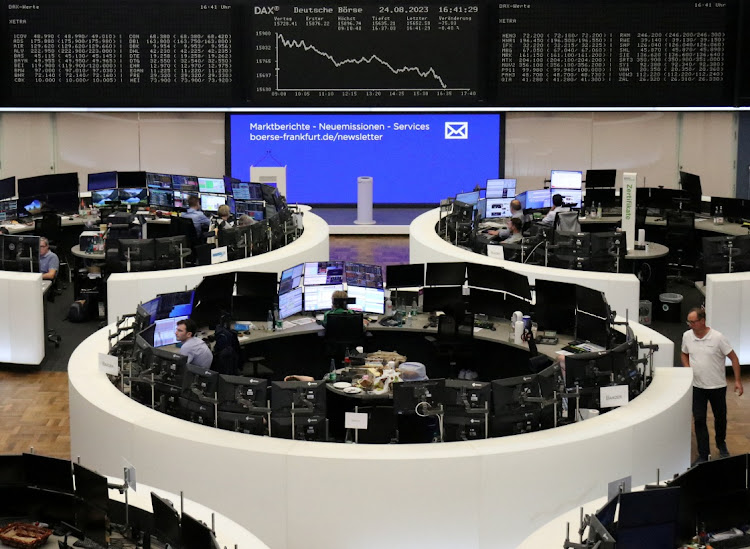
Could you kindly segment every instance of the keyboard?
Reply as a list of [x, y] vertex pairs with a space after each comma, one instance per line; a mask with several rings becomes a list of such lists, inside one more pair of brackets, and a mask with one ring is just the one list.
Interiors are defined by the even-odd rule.
[[722, 540], [713, 541], [709, 542], [714, 549], [738, 549], [743, 548], [750, 547], [750, 534], [743, 534], [738, 536]]
[[88, 538], [82, 540], [78, 540], [73, 543], [73, 547], [78, 547], [84, 549], [106, 549], [105, 547], [99, 544]]

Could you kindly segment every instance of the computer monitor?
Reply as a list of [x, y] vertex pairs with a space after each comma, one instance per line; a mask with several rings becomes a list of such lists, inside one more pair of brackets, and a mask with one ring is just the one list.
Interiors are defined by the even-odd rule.
[[92, 207], [101, 208], [114, 204], [119, 203], [120, 199], [120, 195], [118, 190], [114, 188], [110, 189], [96, 190], [91, 192], [92, 202]]
[[344, 281], [344, 261], [332, 261], [330, 262], [315, 262], [305, 263], [304, 272], [304, 286], [323, 285], [341, 285]]
[[288, 317], [302, 312], [303, 308], [303, 290], [301, 286], [299, 286], [282, 294], [279, 294], [278, 298], [279, 304], [279, 315], [282, 320]]
[[244, 182], [235, 180], [231, 182], [231, 194], [236, 200], [255, 201], [263, 201], [263, 194], [259, 183]]
[[458, 407], [467, 410], [484, 410], [486, 406], [489, 410], [491, 391], [491, 386], [490, 382], [484, 382], [476, 381], [447, 379], [445, 382], [445, 388], [444, 405], [447, 407]]
[[696, 195], [699, 199], [702, 195], [700, 176], [686, 172], [680, 171], [679, 174], [679, 179], [680, 189], [695, 197]]
[[195, 194], [199, 194], [199, 182], [197, 176], [171, 175], [172, 185], [172, 189], [175, 191], [180, 191], [184, 193]]
[[429, 380], [411, 381], [393, 384], [393, 403], [394, 413], [401, 415], [425, 415], [431, 411], [436, 411], [440, 406], [444, 404], [446, 396], [446, 379], [430, 379]]
[[495, 291], [476, 288], [471, 288], [469, 296], [469, 310], [475, 314], [484, 314], [488, 316], [502, 318], [509, 318], [508, 307], [505, 293], [500, 291]]
[[610, 341], [610, 320], [591, 315], [579, 310], [576, 314], [575, 335], [576, 339], [588, 341], [604, 348], [608, 348]]
[[235, 272], [206, 276], [198, 285], [195, 290], [195, 303], [200, 304], [218, 302], [220, 306], [229, 306], [230, 301], [234, 291], [235, 279]]
[[170, 209], [174, 207], [174, 196], [172, 190], [154, 189], [149, 189], [149, 205], [159, 209]]
[[152, 239], [141, 239], [121, 238], [118, 242], [119, 256], [120, 260], [129, 271], [136, 271], [134, 272], [153, 270], [155, 267], [155, 241]]
[[486, 190], [485, 195], [487, 199], [506, 198], [514, 198], [516, 189], [516, 179], [488, 179], [486, 182]]
[[266, 217], [265, 213], [266, 209], [263, 202], [247, 201], [239, 200], [232, 198], [234, 199], [230, 199], [230, 210], [237, 219], [243, 215], [247, 215], [257, 221], [263, 221]]
[[181, 533], [182, 549], [212, 549], [214, 546], [215, 539], [209, 526], [185, 513], [183, 513], [181, 519]]
[[189, 251], [187, 236], [183, 235], [173, 235], [175, 236], [160, 237], [154, 239], [155, 248], [156, 270], [175, 268], [180, 268], [184, 263], [184, 257]]
[[626, 232], [615, 232], [601, 232], [590, 233], [590, 240], [591, 254], [592, 258], [600, 257], [613, 259], [617, 256], [624, 257], [627, 253]]
[[271, 387], [271, 409], [274, 414], [291, 414], [292, 407], [296, 413], [325, 413], [326, 407], [326, 384], [322, 381], [273, 381]]
[[199, 192], [203, 193], [226, 194], [225, 183], [223, 178], [205, 178], [199, 177], [198, 182]]
[[581, 190], [582, 186], [582, 172], [580, 171], [552, 170], [550, 180], [550, 189], [556, 190], [563, 189], [570, 189]]
[[531, 290], [527, 275], [517, 273], [507, 269], [505, 271], [505, 286], [504, 290], [507, 292], [525, 300], [531, 301]]
[[620, 206], [616, 193], [616, 189], [612, 188], [588, 188], [587, 186], [583, 201], [586, 206], [591, 207], [595, 204], [601, 204], [601, 208], [612, 208]]
[[594, 289], [579, 285], [576, 285], [575, 289], [576, 303], [576, 309], [601, 318], [609, 318], [610, 310], [604, 292]]
[[180, 516], [178, 511], [174, 507], [170, 501], [151, 492], [151, 498], [152, 504], [154, 533], [158, 539], [174, 548], [180, 548], [181, 539], [180, 520]]
[[17, 200], [0, 200], [0, 222], [5, 221], [14, 220], [17, 216]]
[[148, 198], [148, 192], [146, 188], [119, 188], [119, 199], [122, 204], [126, 204], [130, 206], [143, 207], [147, 207], [149, 203]]
[[73, 476], [70, 461], [36, 454], [24, 453], [23, 458], [26, 481], [28, 486], [42, 489], [73, 494], [74, 490]]
[[279, 284], [279, 294], [281, 295], [298, 288], [302, 285], [302, 277], [304, 273], [304, 264], [300, 264], [282, 271]]
[[448, 262], [444, 263], [428, 263], [426, 269], [425, 286], [438, 286], [463, 285], [466, 280], [466, 263], [462, 262]]
[[0, 180], [0, 200], [8, 199], [16, 196], [16, 181], [15, 177], [3, 178], [5, 179]]
[[273, 304], [277, 293], [277, 274], [274, 272], [262, 272], [238, 271], [236, 277], [236, 283], [237, 295], [251, 297], [263, 302]]
[[88, 174], [87, 189], [88, 191], [92, 191], [117, 188], [117, 172], [113, 171], [109, 172], [105, 172]]
[[739, 222], [744, 217], [744, 200], [736, 198], [711, 197], [710, 208], [710, 213], [712, 216], [716, 216], [720, 207], [724, 218], [730, 221]]
[[161, 319], [155, 321], [154, 341], [153, 346], [157, 348], [170, 345], [174, 345], [178, 342], [176, 335], [177, 323], [188, 318], [187, 316], [180, 316], [176, 317], [173, 317]]
[[430, 312], [442, 311], [456, 318], [465, 314], [465, 307], [462, 286], [445, 286], [443, 287], [432, 287], [424, 288], [423, 293], [423, 311]]
[[345, 262], [345, 279], [348, 286], [355, 286], [379, 289], [383, 289], [383, 280], [382, 267], [379, 265], [366, 264], [350, 262]]
[[425, 278], [425, 264], [407, 264], [405, 265], [386, 265], [386, 283], [388, 288], [413, 287], [420, 287], [424, 286]]
[[542, 209], [551, 207], [551, 194], [549, 189], [543, 189], [539, 190], [533, 190], [525, 191], [525, 204], [523, 205], [523, 209]]
[[456, 201], [459, 201], [472, 206], [475, 206], [478, 202], [480, 198], [480, 191], [472, 191], [470, 192], [458, 193], [455, 198]]
[[219, 373], [213, 370], [188, 363], [183, 377], [182, 388], [182, 395], [190, 400], [201, 401], [207, 398], [213, 400], [216, 396], [219, 377]]
[[201, 194], [200, 197], [201, 205], [201, 209], [205, 212], [213, 213], [218, 211], [218, 210], [221, 205], [225, 205], [227, 201], [225, 195]]
[[527, 374], [529, 375], [518, 376], [494, 380], [491, 382], [492, 400], [492, 407], [494, 415], [500, 415], [508, 413], [527, 406], [538, 408], [540, 405], [532, 400], [541, 397], [537, 374]]
[[54, 194], [73, 194], [77, 197], [79, 188], [77, 171], [71, 173], [53, 174], [17, 179], [17, 190], [19, 199], [41, 195]]
[[189, 317], [192, 313], [193, 306], [195, 298], [195, 290], [188, 290], [161, 294], [155, 299], [156, 307], [154, 321], [168, 318], [183, 317]]
[[[672, 487], [670, 488], [657, 488], [624, 493], [620, 495], [620, 501], [616, 532], [616, 549], [640, 549], [644, 547], [678, 547], [678, 527], [682, 497], [680, 488]], [[734, 524], [725, 519], [728, 528]], [[717, 530], [714, 523], [709, 530]], [[745, 504], [745, 514], [749, 510]]]
[[148, 187], [146, 171], [117, 171], [117, 181], [118, 187], [127, 188], [144, 188]]
[[36, 236], [16, 235], [0, 235], [0, 240], [2, 243], [2, 258], [3, 270], [23, 272], [39, 272], [40, 237]]
[[582, 207], [582, 191], [579, 189], [570, 189], [558, 188], [553, 191], [553, 195], [556, 194], [560, 194], [563, 199], [563, 206], [573, 208], [577, 209]]
[[498, 266], [470, 263], [466, 263], [468, 287], [498, 290], [506, 290], [505, 278], [506, 270]]
[[148, 189], [165, 190], [172, 190], [172, 176], [168, 174], [163, 174], [146, 172], [145, 176]]
[[343, 291], [343, 284], [338, 285], [304, 286], [304, 310], [307, 312], [322, 311], [331, 309], [332, 305], [332, 294], [336, 291]]
[[[157, 313], [159, 309], [160, 301], [160, 297], [153, 298], [154, 299], [138, 304], [136, 311], [136, 318], [141, 317], [141, 326], [145, 327], [153, 324], [157, 319]], [[153, 347], [153, 338], [150, 343]]]
[[688, 200], [690, 204], [695, 201], [696, 197], [700, 201], [700, 195], [693, 196], [685, 190], [665, 188], [649, 188], [647, 197], [644, 195], [645, 204], [639, 197], [645, 189], [639, 189], [636, 195], [636, 200], [638, 205], [644, 205], [650, 208], [661, 210], [678, 209], [680, 200]]
[[535, 282], [535, 292], [534, 319], [537, 323], [540, 330], [551, 330], [559, 333], [572, 334], [575, 326], [576, 288], [574, 284], [545, 280], [538, 277]]
[[194, 192], [181, 191], [173, 190], [174, 208], [188, 209], [188, 201], [190, 196], [199, 197], [199, 192]]
[[89, 505], [104, 511], [108, 511], [109, 503], [108, 478], [79, 464], [74, 462], [73, 465], [73, 471], [75, 483], [75, 495]]
[[586, 171], [586, 177], [585, 181], [587, 189], [609, 187], [614, 187], [616, 183], [616, 169], [592, 169]]
[[266, 408], [268, 399], [268, 383], [266, 379], [250, 377], [220, 374], [218, 380], [217, 390], [218, 398], [218, 407], [219, 411], [242, 413], [253, 410], [255, 408]]
[[267, 424], [266, 416], [259, 413], [245, 412], [227, 412], [219, 410], [217, 414], [217, 426], [221, 429], [255, 435], [265, 435], [267, 430]]
[[502, 218], [511, 217], [512, 214], [511, 209], [511, 202], [515, 199], [512, 197], [508, 198], [489, 198], [485, 200], [485, 209], [484, 218]]
[[349, 298], [352, 298], [356, 301], [348, 306], [349, 310], [361, 311], [367, 313], [382, 315], [385, 311], [384, 307], [385, 293], [382, 288], [375, 288], [349, 285], [347, 292]]

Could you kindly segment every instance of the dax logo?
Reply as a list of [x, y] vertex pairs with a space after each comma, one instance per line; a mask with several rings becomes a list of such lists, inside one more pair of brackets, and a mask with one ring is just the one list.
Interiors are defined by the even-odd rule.
[[279, 6], [254, 6], [254, 15], [271, 15], [279, 11]]
[[445, 132], [444, 139], [468, 139], [468, 122], [445, 122]]

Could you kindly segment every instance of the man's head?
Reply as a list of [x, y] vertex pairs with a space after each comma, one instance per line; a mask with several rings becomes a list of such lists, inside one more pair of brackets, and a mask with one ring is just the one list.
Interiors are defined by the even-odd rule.
[[688, 326], [692, 329], [694, 333], [701, 333], [705, 330], [706, 322], [705, 309], [697, 307], [690, 310], [687, 316], [687, 322]]
[[347, 309], [348, 307], [347, 301], [348, 297], [347, 291], [339, 290], [332, 293], [332, 309]]
[[246, 214], [242, 214], [238, 220], [237, 222], [239, 226], [245, 226], [252, 225], [255, 221], [252, 217]]
[[518, 212], [522, 210], [522, 205], [520, 201], [516, 199], [515, 199], [510, 202], [510, 207], [512, 212]]
[[193, 195], [189, 195], [187, 203], [188, 203], [188, 207], [192, 209], [200, 209], [200, 201], [198, 196]]
[[40, 255], [45, 256], [49, 251], [49, 242], [47, 238], [45, 237], [40, 237]]
[[177, 325], [175, 334], [177, 340], [183, 343], [189, 339], [195, 334], [197, 330], [197, 326], [195, 322], [191, 319], [185, 319], [177, 322]]
[[563, 204], [563, 196], [560, 194], [554, 194], [552, 198], [552, 203], [554, 207], [561, 207]]
[[511, 218], [508, 223], [508, 228], [512, 234], [521, 233], [523, 225], [521, 219], [517, 218]]
[[220, 205], [217, 211], [217, 215], [221, 218], [223, 219], [227, 219], [230, 215], [231, 212], [229, 206], [225, 204], [221, 204], [223, 205]]

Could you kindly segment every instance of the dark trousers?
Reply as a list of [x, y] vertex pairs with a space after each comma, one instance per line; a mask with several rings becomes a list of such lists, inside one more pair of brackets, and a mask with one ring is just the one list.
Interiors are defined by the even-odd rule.
[[726, 396], [727, 388], [725, 387], [714, 389], [704, 389], [693, 387], [693, 405], [692, 405], [696, 438], [698, 451], [699, 456], [707, 458], [709, 454], [709, 436], [706, 422], [707, 416], [707, 404], [710, 402], [714, 418], [715, 437], [717, 448], [723, 448], [725, 444], [727, 420], [727, 415]]

